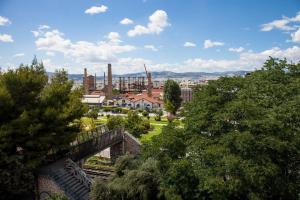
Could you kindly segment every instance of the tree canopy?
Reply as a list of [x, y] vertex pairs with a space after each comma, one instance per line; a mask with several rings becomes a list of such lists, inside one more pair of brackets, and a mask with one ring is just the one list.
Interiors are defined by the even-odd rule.
[[182, 99], [181, 98], [181, 91], [179, 86], [178, 83], [173, 80], [167, 80], [164, 85], [164, 98], [163, 98], [165, 106], [164, 104], [165, 110], [175, 115], [177, 110], [180, 108]]
[[32, 191], [33, 185], [33, 178], [32, 174], [36, 168], [40, 165], [45, 156], [52, 148], [62, 148], [68, 145], [75, 137], [79, 127], [73, 120], [80, 118], [86, 109], [82, 104], [80, 99], [81, 95], [81, 89], [73, 89], [73, 82], [68, 79], [67, 74], [64, 70], [58, 71], [49, 80], [42, 63], [38, 63], [35, 58], [31, 65], [27, 66], [23, 65], [14, 70], [9, 70], [0, 74], [0, 158], [1, 162], [0, 179], [0, 196], [6, 199], [15, 199], [17, 195], [24, 195], [24, 193]]
[[[300, 188], [300, 89], [300, 64], [290, 64], [285, 60], [271, 58], [264, 63], [263, 68], [250, 73], [244, 77], [223, 77], [217, 80], [209, 81], [208, 85], [200, 86], [195, 89], [193, 100], [184, 107], [185, 127], [181, 128], [175, 126], [171, 123], [163, 128], [162, 133], [144, 146], [140, 163], [146, 163], [149, 159], [156, 163], [152, 165], [159, 172], [149, 180], [158, 188], [157, 195], [152, 199], [176, 199], [180, 200], [203, 199], [298, 199]], [[127, 186], [127, 174], [135, 174], [135, 179], [138, 175], [138, 168], [126, 169], [124, 179], [118, 178], [123, 188]], [[122, 190], [126, 195], [139, 191], [139, 187], [132, 183], [130, 191]]]

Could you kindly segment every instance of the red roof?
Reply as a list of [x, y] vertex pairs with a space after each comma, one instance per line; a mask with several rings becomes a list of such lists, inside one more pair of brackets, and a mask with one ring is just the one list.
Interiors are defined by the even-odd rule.
[[143, 99], [148, 101], [152, 103], [157, 103], [161, 104], [163, 103], [162, 100], [159, 99], [160, 95], [161, 92], [155, 91], [157, 92], [153, 92], [151, 97], [148, 96], [147, 92], [143, 91], [142, 93], [137, 94], [133, 94], [131, 93], [126, 95], [125, 97], [130, 100], [134, 102], [138, 101]]

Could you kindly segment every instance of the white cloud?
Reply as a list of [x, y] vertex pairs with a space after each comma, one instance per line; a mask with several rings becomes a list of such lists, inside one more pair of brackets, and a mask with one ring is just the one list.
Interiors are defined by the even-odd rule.
[[133, 24], [133, 20], [132, 20], [128, 18], [124, 18], [124, 19], [120, 21], [120, 24], [126, 25]]
[[158, 49], [153, 45], [145, 45], [144, 48], [149, 49], [151, 49], [153, 51], [158, 51]]
[[34, 37], [37, 37], [43, 34], [44, 34], [44, 33], [46, 30], [52, 28], [50, 26], [46, 25], [39, 25], [38, 29], [34, 31], [30, 31], [33, 33]]
[[14, 41], [11, 35], [5, 34], [0, 34], [0, 42], [13, 42]]
[[168, 16], [166, 12], [162, 10], [157, 10], [149, 17], [149, 21], [147, 25], [148, 26], [136, 25], [134, 28], [134, 29], [128, 31], [128, 36], [133, 37], [138, 35], [147, 34], [160, 34], [164, 29], [165, 28], [170, 25], [168, 22]]
[[281, 19], [275, 20], [269, 23], [263, 24], [261, 26], [261, 31], [270, 31], [274, 29], [277, 29], [285, 31], [291, 31], [296, 29], [296, 27], [289, 24], [296, 22], [300, 22], [300, 11], [299, 11], [296, 16], [289, 18], [290, 17], [283, 16]]
[[244, 51], [245, 49], [243, 47], [239, 47], [237, 48], [229, 48], [228, 50], [232, 52], [236, 52], [239, 53]]
[[93, 14], [103, 13], [107, 11], [108, 7], [104, 5], [100, 5], [102, 6], [93, 6], [90, 8], [86, 10], [85, 11], [86, 14], [95, 15]]
[[50, 29], [50, 26], [46, 25], [40, 25], [38, 29], [41, 30], [46, 29]]
[[60, 53], [76, 62], [81, 63], [92, 63], [109, 62], [117, 59], [116, 55], [118, 54], [135, 50], [135, 47], [130, 45], [121, 45], [119, 39], [120, 37], [118, 33], [114, 32], [109, 33], [106, 37], [108, 40], [96, 43], [84, 41], [78, 41], [74, 42], [70, 40], [65, 38], [64, 34], [57, 30], [50, 30], [44, 33], [43, 33], [36, 39], [35, 43], [38, 50], [48, 51]]
[[205, 40], [204, 43], [204, 47], [205, 49], [217, 46], [222, 46], [225, 44], [222, 42], [207, 40]]
[[291, 32], [292, 41], [295, 42], [300, 42], [300, 27], [296, 32], [292, 33]]
[[191, 42], [185, 42], [183, 46], [186, 47], [196, 47], [196, 44]]
[[291, 21], [287, 18], [282, 18], [284, 19], [276, 20], [275, 20], [269, 23], [263, 24], [261, 27], [261, 31], [270, 31], [274, 29], [278, 29], [286, 31], [294, 30], [295, 28], [291, 26], [288, 26], [288, 25], [290, 22]]
[[14, 57], [22, 57], [26, 54], [22, 53], [18, 53], [14, 55], [12, 56]]
[[8, 18], [1, 16], [0, 17], [0, 26], [2, 26], [11, 24], [11, 22]]
[[119, 43], [123, 41], [120, 40], [120, 36], [118, 32], [111, 32], [105, 37], [108, 38], [111, 42], [115, 43]]
[[184, 68], [188, 68], [192, 71], [204, 71], [209, 72], [218, 71], [241, 70], [252, 70], [261, 68], [266, 59], [271, 56], [278, 58], [285, 58], [289, 61], [298, 62], [300, 61], [300, 48], [296, 46], [286, 49], [281, 49], [277, 47], [260, 52], [256, 53], [247, 52], [241, 53], [239, 58], [230, 60], [228, 59], [218, 60], [197, 58], [185, 60], [183, 64]]
[[55, 53], [50, 51], [47, 51], [46, 54], [48, 56], [55, 56]]

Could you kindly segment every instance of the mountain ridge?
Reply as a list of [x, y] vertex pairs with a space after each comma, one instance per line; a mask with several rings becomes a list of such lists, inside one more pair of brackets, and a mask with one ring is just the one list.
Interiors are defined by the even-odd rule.
[[[153, 79], [170, 78], [183, 78], [198, 79], [202, 77], [210, 77], [231, 76], [242, 76], [252, 71], [238, 70], [240, 71], [234, 71], [214, 72], [182, 72], [162, 71], [157, 71], [151, 72], [152, 76]], [[139, 72], [135, 73], [117, 74], [113, 74], [114, 79], [115, 78], [120, 77], [131, 77], [146, 76], [145, 72]], [[83, 74], [69, 74], [69, 78], [73, 80], [82, 80]], [[99, 76], [97, 76], [97, 79], [103, 79], [103, 75]], [[52, 72], [48, 72], [48, 75], [51, 76], [55, 73]]]

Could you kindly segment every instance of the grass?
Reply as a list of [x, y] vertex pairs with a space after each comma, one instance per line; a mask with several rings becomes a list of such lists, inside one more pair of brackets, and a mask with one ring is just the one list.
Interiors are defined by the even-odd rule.
[[142, 136], [138, 139], [143, 143], [144, 142], [150, 141], [152, 138], [152, 137], [160, 134], [163, 126], [161, 125], [150, 124], [154, 127], [154, 129], [146, 134], [140, 135]]
[[[150, 117], [149, 122], [150, 120], [150, 124], [155, 128], [146, 134], [140, 135], [142, 136], [138, 139], [142, 142], [145, 142], [151, 140], [153, 136], [159, 135], [161, 133], [162, 129], [162, 127], [168, 124], [168, 121], [166, 117], [162, 117], [161, 120], [162, 121], [155, 121], [155, 117]], [[105, 124], [107, 121], [107, 117], [105, 116], [99, 116], [98, 119], [94, 120], [90, 118], [84, 117], [81, 120], [83, 124], [84, 127], [86, 127], [86, 130], [90, 130], [91, 128], [96, 126], [98, 125]], [[183, 122], [177, 119], [173, 121], [178, 124], [179, 127], [183, 127]]]

